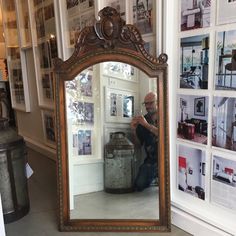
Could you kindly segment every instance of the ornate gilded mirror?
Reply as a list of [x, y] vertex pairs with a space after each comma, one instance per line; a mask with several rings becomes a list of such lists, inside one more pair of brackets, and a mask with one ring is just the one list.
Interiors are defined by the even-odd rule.
[[[161, 54], [157, 59], [147, 53], [140, 32], [132, 25], [126, 25], [116, 10], [110, 7], [106, 7], [99, 12], [99, 20], [91, 27], [85, 27], [79, 34], [73, 55], [66, 61], [55, 59], [55, 83], [57, 134], [57, 156], [60, 221], [60, 231], [170, 231], [169, 158], [168, 134], [167, 67], [167, 55]], [[142, 122], [135, 119], [149, 119], [144, 113], [151, 111], [156, 122], [145, 124], [152, 135], [152, 143], [147, 146], [148, 136], [144, 136], [145, 130], [137, 133], [137, 128]], [[148, 176], [153, 173], [144, 188], [138, 188], [137, 179], [144, 164], [150, 169], [145, 169]], [[153, 158], [151, 163], [147, 162], [147, 157], [149, 150]], [[142, 139], [141, 143], [137, 141], [137, 137]], [[141, 123], [134, 126], [134, 121]], [[154, 103], [155, 110], [151, 110]]]

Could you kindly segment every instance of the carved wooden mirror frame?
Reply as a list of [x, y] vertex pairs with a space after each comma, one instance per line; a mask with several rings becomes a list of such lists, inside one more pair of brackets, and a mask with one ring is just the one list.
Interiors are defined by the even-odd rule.
[[[59, 192], [59, 227], [61, 231], [170, 231], [170, 208], [169, 163], [168, 124], [168, 100], [167, 95], [168, 91], [167, 82], [167, 55], [161, 54], [157, 59], [148, 54], [144, 48], [144, 42], [137, 28], [132, 25], [126, 25], [124, 21], [116, 10], [110, 7], [106, 7], [99, 12], [100, 19], [91, 27], [86, 27], [80, 32], [73, 55], [66, 61], [57, 58], [54, 63], [55, 67], [56, 114], [57, 146], [58, 194]], [[97, 219], [92, 220], [86, 219], [71, 220], [69, 212], [69, 183], [68, 162], [66, 126], [65, 95], [65, 81], [74, 79], [74, 77], [85, 69], [95, 64], [111, 60], [126, 63], [136, 67], [145, 73], [151, 78], [157, 78], [158, 102], [159, 132], [158, 156], [159, 170], [159, 220], [154, 220], [124, 219], [120, 220], [116, 219], [107, 220]]]

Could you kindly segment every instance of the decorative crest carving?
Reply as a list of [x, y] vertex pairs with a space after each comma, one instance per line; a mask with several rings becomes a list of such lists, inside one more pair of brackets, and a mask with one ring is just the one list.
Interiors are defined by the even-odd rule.
[[84, 60], [89, 57], [94, 57], [94, 55], [100, 56], [106, 54], [106, 55], [110, 54], [111, 56], [115, 54], [120, 56], [124, 55], [129, 56], [131, 60], [130, 64], [132, 64], [132, 59], [135, 58], [145, 64], [145, 63], [154, 69], [161, 65], [165, 65], [168, 59], [166, 54], [162, 54], [157, 58], [149, 54], [144, 47], [144, 42], [140, 33], [136, 27], [130, 24], [126, 24], [124, 20], [121, 17], [117, 10], [111, 7], [104, 7], [98, 14], [100, 19], [95, 22], [94, 26], [90, 26], [86, 27], [80, 32], [75, 46], [75, 50], [73, 54], [67, 61], [63, 62], [59, 59], [55, 60], [55, 70], [60, 72], [67, 70], [74, 61], [80, 60]]

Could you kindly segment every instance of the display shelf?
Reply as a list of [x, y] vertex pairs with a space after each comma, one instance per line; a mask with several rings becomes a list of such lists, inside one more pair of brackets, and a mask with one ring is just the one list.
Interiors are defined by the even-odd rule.
[[53, 82], [54, 78], [53, 73], [53, 64], [52, 59], [58, 56], [57, 42], [56, 37], [56, 30], [54, 8], [54, 4], [53, 0], [46, 0], [36, 1], [37, 0], [29, 2], [30, 12], [31, 25], [33, 42], [33, 49], [36, 77], [37, 88], [39, 107], [54, 110], [54, 97]]
[[8, 1], [4, 0], [2, 2], [3, 19], [4, 23], [3, 25], [5, 38], [6, 47], [6, 51], [8, 66], [10, 86], [11, 88], [11, 93], [12, 107], [17, 110], [28, 112], [30, 111], [30, 105], [28, 85], [28, 80], [26, 70], [26, 63], [25, 52], [21, 50], [20, 43], [20, 36], [18, 28], [19, 27], [17, 19], [15, 1], [13, 0]]
[[[175, 112], [174, 120], [175, 134], [172, 133], [173, 143], [173, 167], [174, 173], [172, 176], [172, 197], [173, 205], [204, 221], [217, 227], [220, 227], [228, 233], [235, 234], [235, 230], [232, 226], [236, 218], [236, 210], [230, 205], [234, 200], [235, 191], [234, 188], [234, 174], [236, 171], [234, 160], [236, 156], [234, 145], [234, 127], [236, 102], [232, 90], [234, 90], [233, 78], [234, 78], [232, 55], [235, 47], [235, 42], [234, 32], [236, 29], [236, 24], [215, 25], [218, 21], [217, 8], [222, 5], [221, 1], [191, 1], [179, 0], [178, 5], [175, 9], [176, 13], [175, 24], [174, 28], [177, 33], [173, 44], [175, 49], [172, 52], [176, 61], [173, 70], [175, 74], [174, 79], [178, 79], [174, 86]], [[224, 77], [224, 83], [218, 78]], [[222, 217], [229, 219], [223, 222]], [[226, 68], [231, 69], [225, 72]], [[223, 4], [233, 4], [228, 2]], [[198, 205], [198, 208], [193, 206]]]

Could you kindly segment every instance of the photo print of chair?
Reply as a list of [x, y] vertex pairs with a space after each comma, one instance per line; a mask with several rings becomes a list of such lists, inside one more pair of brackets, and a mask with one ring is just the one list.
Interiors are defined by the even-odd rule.
[[236, 46], [235, 48], [236, 40], [236, 30], [233, 30], [229, 31], [219, 32], [217, 38], [217, 50], [216, 67], [217, 65], [216, 71], [216, 75], [215, 88], [218, 90], [236, 90]]
[[[179, 110], [177, 118], [177, 137], [181, 139], [185, 139], [191, 141], [203, 144], [207, 144], [207, 139], [208, 131], [207, 133], [208, 125], [207, 117], [208, 115], [208, 97], [201, 97], [189, 95], [179, 95]], [[198, 112], [196, 109], [197, 104], [200, 100], [202, 104], [201, 112]]]
[[210, 16], [211, 0], [181, 0], [181, 31], [188, 30], [199, 28], [208, 27], [210, 24]]
[[205, 199], [205, 152], [199, 149], [188, 147], [184, 145], [179, 145], [178, 148], [178, 189], [192, 196], [199, 198], [203, 200]]
[[213, 112], [212, 138], [212, 145], [218, 147], [224, 148], [230, 150], [236, 151], [236, 98], [222, 97], [214, 97]]
[[181, 40], [181, 54], [180, 61], [181, 59], [180, 66], [181, 64], [180, 71], [180, 88], [197, 89], [208, 89], [208, 66], [209, 36], [207, 35], [198, 35], [198, 36], [183, 38]]

